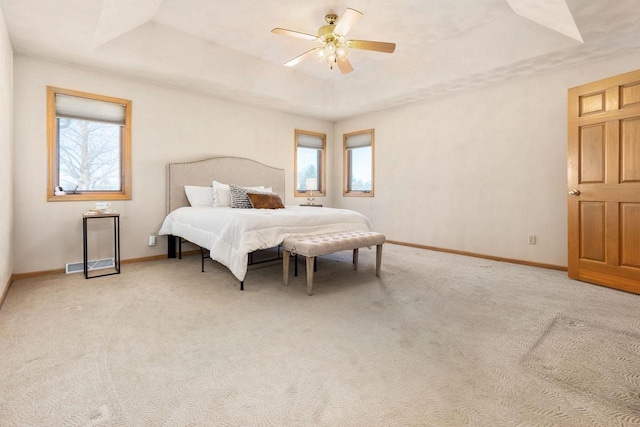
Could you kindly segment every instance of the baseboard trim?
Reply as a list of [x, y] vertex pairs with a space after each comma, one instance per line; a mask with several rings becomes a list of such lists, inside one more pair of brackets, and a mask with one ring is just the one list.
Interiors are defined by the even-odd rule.
[[[32, 272], [13, 274], [11, 281], [14, 281], [31, 278], [56, 274], [65, 274], [67, 270], [63, 269], [55, 269], [53, 270], [36, 271]], [[121, 264], [130, 264], [142, 262], [153, 261], [163, 259], [168, 259], [166, 254], [152, 256], [144, 257], [121, 260]], [[190, 256], [200, 254], [200, 250], [195, 250], [191, 251], [183, 251], [183, 256]]]
[[48, 270], [38, 271], [23, 273], [18, 273], [13, 275], [13, 281], [37, 277], [50, 275], [57, 274], [65, 274], [66, 270], [64, 269], [54, 269], [52, 270]]
[[[153, 261], [163, 259], [167, 259], [167, 254], [158, 255], [145, 257], [136, 258], [124, 260], [121, 261], [121, 264], [129, 264], [141, 262]], [[183, 251], [182, 254], [183, 257], [187, 256], [200, 255], [200, 250], [192, 250], [190, 251]]]
[[9, 278], [4, 290], [0, 296], [0, 309], [1, 309], [3, 305], [7, 295], [10, 287], [14, 279], [14, 277], [12, 274]]
[[456, 250], [424, 245], [391, 240], [386, 240], [387, 243], [410, 247], [454, 254], [479, 258], [496, 261], [542, 268], [563, 271], [569, 270], [566, 266], [561, 266], [550, 264], [527, 261], [507, 258], [488, 255], [470, 252]]
[[167, 258], [166, 254], [161, 255], [149, 256], [145, 257], [135, 258], [125, 260], [121, 260], [121, 264], [130, 264], [142, 262], [153, 261]]
[[[454, 254], [516, 264], [562, 271], [567, 271], [567, 267], [550, 264], [513, 259], [482, 254], [418, 244], [391, 240], [386, 240], [386, 243], [422, 249]], [[0, 297], [0, 308], [2, 307], [10, 286], [15, 281], [30, 278], [55, 274], [64, 274], [66, 269], [56, 269], [52, 270], [38, 271], [33, 272], [13, 274], [9, 279], [8, 283], [4, 291]], [[166, 259], [166, 254], [152, 256], [135, 258], [120, 261], [123, 264], [129, 264]], [[200, 254], [199, 250], [183, 251], [183, 256], [191, 256]]]

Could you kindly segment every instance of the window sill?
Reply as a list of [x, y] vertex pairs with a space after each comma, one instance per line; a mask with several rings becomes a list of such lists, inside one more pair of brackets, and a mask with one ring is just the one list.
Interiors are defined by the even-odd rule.
[[84, 201], [103, 201], [126, 200], [131, 200], [131, 196], [129, 194], [117, 193], [116, 194], [110, 193], [97, 193], [85, 194], [79, 193], [75, 194], [70, 193], [60, 196], [56, 196], [52, 194], [48, 194], [47, 201], [50, 202], [61, 202]]
[[347, 191], [343, 192], [343, 197], [374, 197], [374, 192], [372, 191], [366, 191], [368, 192], [360, 191]]
[[326, 193], [315, 192], [315, 190], [312, 196], [310, 193], [296, 193], [295, 192], [294, 197], [307, 197], [305, 198], [312, 197], [314, 198], [319, 197], [326, 197]]

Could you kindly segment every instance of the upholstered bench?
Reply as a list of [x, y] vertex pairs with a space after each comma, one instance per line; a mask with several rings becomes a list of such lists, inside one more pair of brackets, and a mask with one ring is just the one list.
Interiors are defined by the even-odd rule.
[[284, 252], [283, 257], [283, 282], [285, 286], [288, 285], [289, 273], [289, 263], [291, 255], [299, 254], [306, 257], [306, 274], [308, 294], [312, 296], [314, 264], [315, 257], [346, 250], [353, 250], [353, 259], [354, 269], [357, 270], [358, 266], [358, 252], [359, 248], [376, 246], [376, 276], [380, 275], [381, 260], [382, 254], [382, 246], [385, 241], [385, 236], [381, 233], [366, 231], [349, 231], [347, 232], [340, 232], [318, 235], [289, 237], [285, 239], [282, 244]]

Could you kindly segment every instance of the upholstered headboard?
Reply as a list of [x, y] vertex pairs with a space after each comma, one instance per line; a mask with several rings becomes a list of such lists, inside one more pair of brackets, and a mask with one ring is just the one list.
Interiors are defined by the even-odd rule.
[[213, 180], [227, 184], [234, 184], [244, 186], [261, 186], [272, 187], [274, 192], [281, 196], [284, 202], [285, 188], [285, 174], [284, 169], [274, 168], [250, 159], [234, 157], [215, 157], [198, 161], [177, 163], [168, 163], [167, 168], [167, 193], [166, 202], [167, 214], [178, 208], [189, 205], [184, 189], [184, 185], [205, 186], [211, 186]]

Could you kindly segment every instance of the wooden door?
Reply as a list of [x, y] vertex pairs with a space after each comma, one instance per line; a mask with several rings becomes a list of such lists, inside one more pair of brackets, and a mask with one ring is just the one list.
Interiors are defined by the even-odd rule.
[[602, 285], [635, 293], [640, 293], [640, 70], [569, 89], [568, 130], [568, 269], [571, 278]]

